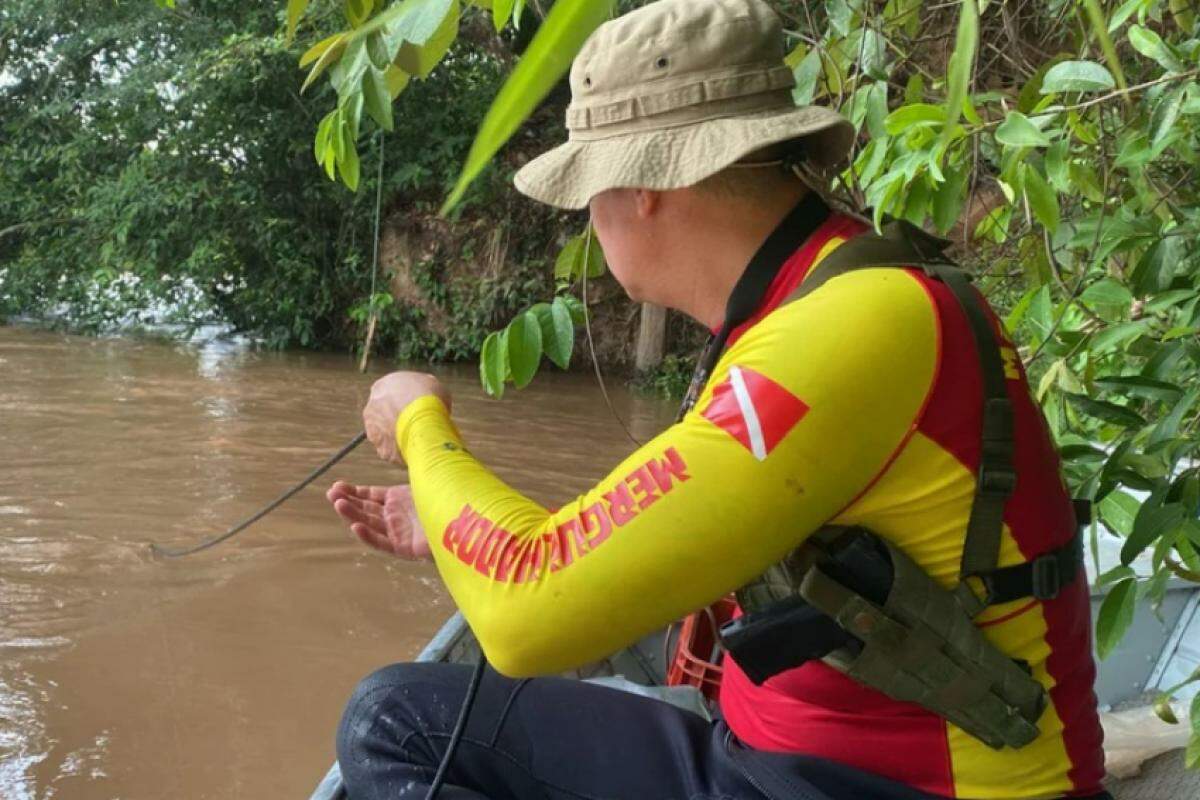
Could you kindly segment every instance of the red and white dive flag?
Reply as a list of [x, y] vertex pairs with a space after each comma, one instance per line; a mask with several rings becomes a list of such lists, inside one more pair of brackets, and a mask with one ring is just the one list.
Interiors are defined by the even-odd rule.
[[726, 379], [715, 387], [711, 401], [701, 413], [706, 418], [725, 431], [746, 448], [760, 461], [764, 460], [809, 410], [809, 406], [785, 388], [764, 375], [749, 368], [732, 366]]

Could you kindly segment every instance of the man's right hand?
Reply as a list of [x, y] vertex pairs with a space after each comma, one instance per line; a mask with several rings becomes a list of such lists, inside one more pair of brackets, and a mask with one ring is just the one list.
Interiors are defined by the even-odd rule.
[[351, 531], [367, 545], [386, 553], [408, 560], [429, 560], [433, 557], [414, 505], [409, 485], [385, 486], [357, 486], [338, 481], [328, 490], [327, 497], [340, 517], [349, 524]]

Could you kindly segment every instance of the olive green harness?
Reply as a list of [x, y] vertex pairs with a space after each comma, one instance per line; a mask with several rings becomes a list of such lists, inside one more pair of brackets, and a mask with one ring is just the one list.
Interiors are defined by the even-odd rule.
[[[823, 657], [824, 663], [898, 701], [913, 702], [941, 716], [993, 748], [1026, 746], [1038, 737], [1038, 722], [1047, 704], [1047, 691], [1031, 674], [1027, 664], [1013, 659], [988, 641], [973, 620], [986, 607], [1023, 598], [1051, 599], [1076, 578], [1082, 558], [1078, 531], [1068, 545], [1024, 564], [998, 569], [1005, 504], [1015, 488], [1013, 413], [1000, 343], [983, 301], [963, 272], [942, 253], [946, 243], [903, 221], [885, 225], [883, 235], [862, 235], [843, 244], [823, 259], [786, 303], [813, 293], [830, 279], [854, 270], [879, 267], [916, 268], [948, 286], [967, 318], [978, 357], [983, 384], [982, 449], [974, 499], [965, 534], [959, 582], [951, 591], [940, 586], [898, 547], [863, 529], [828, 526], [818, 531], [788, 557], [736, 594], [746, 617], [770, 616], [772, 609], [793, 609], [802, 601], [826, 615], [862, 644], [853, 648], [839, 647]], [[870, 536], [890, 561], [892, 581], [884, 602], [874, 602], [850, 586], [841, 570], [833, 569], [833, 557], [856, 537]]]

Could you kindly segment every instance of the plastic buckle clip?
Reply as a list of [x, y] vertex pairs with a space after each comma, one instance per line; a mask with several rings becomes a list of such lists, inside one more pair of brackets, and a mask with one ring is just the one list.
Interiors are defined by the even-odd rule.
[[1032, 596], [1039, 600], [1045, 601], [1057, 598], [1062, 588], [1062, 581], [1061, 568], [1056, 554], [1048, 554], [1035, 559], [1031, 564], [1031, 582]]

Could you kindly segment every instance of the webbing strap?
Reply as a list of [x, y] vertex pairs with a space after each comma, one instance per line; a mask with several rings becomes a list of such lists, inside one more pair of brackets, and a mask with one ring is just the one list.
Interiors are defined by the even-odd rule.
[[1083, 536], [1077, 532], [1066, 545], [1022, 564], [992, 570], [979, 576], [985, 588], [989, 604], [1000, 604], [1030, 597], [1046, 600], [1055, 598], [1063, 588], [1072, 584], [1083, 567]]
[[1014, 447], [1013, 417], [999, 341], [981, 296], [971, 285], [967, 275], [942, 253], [946, 243], [903, 221], [895, 221], [884, 227], [884, 235], [867, 234], [856, 237], [841, 245], [818, 264], [788, 301], [806, 296], [834, 277], [854, 270], [883, 267], [918, 268], [945, 284], [955, 296], [967, 319], [976, 350], [983, 385], [982, 444], [976, 492], [965, 536], [957, 598], [972, 618], [990, 604], [990, 597], [981, 597], [973, 590], [969, 579], [995, 570], [998, 560], [1005, 505], [1015, 486], [1016, 474], [1012, 464]]

